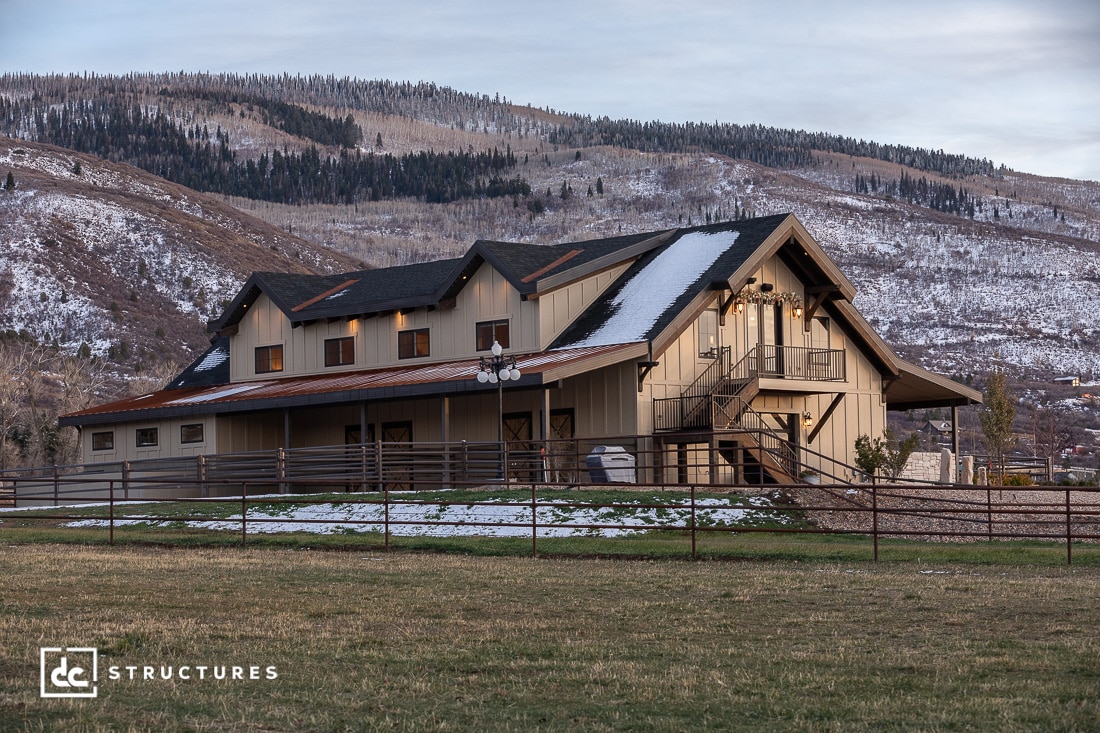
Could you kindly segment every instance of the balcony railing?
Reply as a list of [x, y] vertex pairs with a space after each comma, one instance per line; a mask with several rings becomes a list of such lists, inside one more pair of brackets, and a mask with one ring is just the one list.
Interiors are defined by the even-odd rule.
[[846, 362], [844, 350], [770, 345], [761, 345], [752, 350], [744, 361], [750, 362], [755, 359], [755, 365], [750, 364], [750, 369], [754, 367], [755, 375], [764, 378], [781, 378], [814, 381], [844, 381], [846, 377]]
[[[720, 359], [678, 397], [655, 399], [653, 405], [655, 431], [689, 430], [710, 429], [719, 426], [715, 420], [715, 415], [722, 412], [731, 397], [737, 394], [741, 386], [755, 379], [764, 378], [816, 381], [846, 381], [846, 359], [844, 350], [771, 345], [762, 345], [754, 348], [736, 364], [730, 365], [728, 349], [720, 353]], [[718, 377], [716, 365], [724, 372], [724, 377]]]

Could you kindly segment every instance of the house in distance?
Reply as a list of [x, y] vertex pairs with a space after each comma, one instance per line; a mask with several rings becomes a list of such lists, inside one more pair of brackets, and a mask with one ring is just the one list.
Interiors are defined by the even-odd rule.
[[[852, 464], [857, 435], [882, 435], [888, 411], [979, 403], [980, 393], [898, 358], [851, 304], [856, 290], [793, 214], [784, 214], [718, 224], [551, 245], [477, 241], [462, 258], [332, 275], [253, 274], [218, 319], [209, 324], [213, 346], [162, 390], [65, 415], [60, 424], [79, 427], [84, 463], [374, 443], [461, 442], [526, 441], [591, 438], [636, 449], [640, 481], [676, 480], [677, 451], [703, 443], [715, 457], [703, 476], [678, 477], [717, 483], [748, 480], [735, 467], [757, 462], [756, 480], [794, 481], [805, 468], [835, 473], [830, 464]], [[494, 343], [512, 378], [497, 384], [477, 375], [494, 355]], [[762, 435], [782, 446], [783, 455], [761, 449]]]

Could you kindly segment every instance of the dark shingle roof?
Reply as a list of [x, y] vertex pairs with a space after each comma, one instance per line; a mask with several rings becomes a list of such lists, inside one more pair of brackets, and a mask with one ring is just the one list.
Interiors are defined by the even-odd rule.
[[207, 387], [230, 383], [230, 337], [219, 337], [213, 341], [209, 349], [205, 352], [164, 388], [168, 390], [195, 387]]

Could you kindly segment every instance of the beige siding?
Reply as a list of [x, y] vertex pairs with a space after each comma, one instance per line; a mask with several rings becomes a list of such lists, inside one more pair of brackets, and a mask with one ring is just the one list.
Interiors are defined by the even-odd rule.
[[[213, 416], [169, 419], [85, 427], [81, 432], [82, 463], [101, 463], [211, 454], [218, 451], [218, 437]], [[202, 441], [183, 443], [181, 428], [185, 426], [202, 425]], [[108, 450], [93, 450], [93, 436], [97, 433], [111, 433], [113, 438], [113, 448]], [[154, 446], [137, 446], [138, 430], [156, 429], [158, 443]]]
[[596, 274], [542, 295], [537, 299], [539, 326], [539, 349], [545, 349], [632, 264], [626, 263], [612, 269]]
[[[510, 352], [521, 353], [539, 350], [539, 326], [537, 301], [524, 301], [508, 281], [488, 265], [483, 265], [462, 289], [453, 308], [436, 309], [418, 308], [409, 312], [352, 320], [324, 321], [293, 328], [289, 321], [266, 295], [260, 295], [241, 322], [238, 331], [232, 338], [232, 381], [238, 381], [387, 367], [396, 365], [473, 358], [477, 356], [475, 332], [476, 324], [482, 321], [509, 320]], [[398, 332], [428, 328], [431, 354], [426, 357], [398, 359]], [[324, 343], [328, 338], [355, 337], [355, 364], [336, 367], [324, 367]], [[281, 344], [284, 349], [284, 368], [282, 373], [255, 374], [255, 348]]]

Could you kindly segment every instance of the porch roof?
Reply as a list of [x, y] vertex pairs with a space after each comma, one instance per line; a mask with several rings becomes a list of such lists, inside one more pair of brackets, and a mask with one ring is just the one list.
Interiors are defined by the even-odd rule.
[[900, 376], [889, 384], [884, 395], [888, 410], [900, 411], [904, 410], [951, 406], [962, 406], [972, 404], [981, 404], [983, 400], [980, 392], [909, 362], [899, 360]]
[[[496, 385], [479, 383], [476, 378], [480, 359], [464, 359], [456, 361], [402, 365], [387, 368], [175, 388], [120, 400], [62, 416], [58, 423], [63, 426], [86, 426], [181, 417], [193, 417], [299, 407], [357, 403], [363, 401], [495, 392]], [[508, 390], [540, 387], [577, 374], [645, 356], [648, 352], [645, 342], [547, 351], [541, 353], [515, 354], [516, 363], [522, 374], [520, 379], [507, 385]]]

